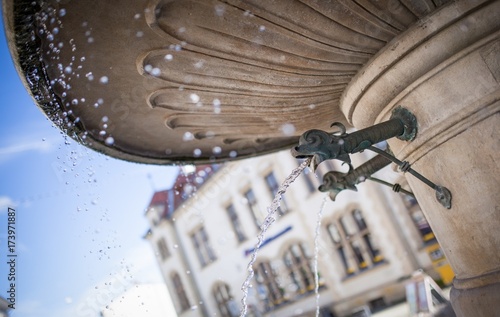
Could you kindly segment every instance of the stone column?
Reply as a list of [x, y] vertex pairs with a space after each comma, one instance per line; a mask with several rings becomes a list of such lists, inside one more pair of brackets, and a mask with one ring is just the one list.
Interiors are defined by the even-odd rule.
[[414, 113], [418, 121], [418, 134], [414, 141], [406, 142], [395, 139], [388, 141], [398, 159], [409, 161], [415, 170], [421, 173], [437, 184], [448, 188], [453, 196], [451, 209], [446, 209], [436, 201], [433, 190], [410, 175], [406, 176], [456, 275], [451, 294], [452, 304], [458, 316], [495, 316], [500, 306], [500, 176], [499, 168], [500, 156], [500, 137], [498, 131], [500, 120], [500, 1], [457, 1], [443, 7], [421, 21], [391, 42], [365, 66], [351, 82], [342, 97], [341, 108], [347, 119], [357, 128], [364, 128], [389, 119], [392, 109], [399, 105], [405, 107]]

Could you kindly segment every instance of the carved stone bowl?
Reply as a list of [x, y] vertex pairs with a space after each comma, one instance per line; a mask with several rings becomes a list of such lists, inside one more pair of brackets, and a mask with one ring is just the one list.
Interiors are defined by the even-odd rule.
[[213, 0], [125, 0], [119, 1], [77, 0], [5, 0], [3, 7], [10, 47], [20, 73], [33, 97], [47, 116], [69, 135], [91, 148], [117, 158], [138, 162], [159, 164], [211, 162], [248, 157], [290, 147], [295, 144], [302, 133], [312, 128], [328, 130], [331, 122], [340, 121], [347, 124], [339, 107], [341, 95], [352, 78], [374, 55], [408, 27], [434, 10], [445, 1], [405, 0], [316, 1], [280, 0], [217, 1]]

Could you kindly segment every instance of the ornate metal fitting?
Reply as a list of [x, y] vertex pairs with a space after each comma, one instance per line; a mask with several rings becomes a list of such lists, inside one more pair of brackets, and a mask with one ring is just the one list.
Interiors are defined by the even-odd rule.
[[358, 182], [353, 181], [352, 177], [350, 177], [352, 170], [352, 165], [349, 165], [350, 169], [348, 173], [344, 173], [335, 171], [331, 171], [327, 173], [323, 176], [323, 184], [319, 186], [318, 190], [322, 192], [328, 192], [330, 197], [332, 201], [335, 201], [336, 196], [342, 191], [348, 189], [352, 190], [357, 191], [356, 185]]
[[320, 130], [315, 129], [307, 131], [303, 134], [301, 136], [299, 140], [299, 146], [292, 149], [292, 155], [297, 158], [303, 158], [312, 157], [311, 163], [314, 171], [320, 163], [329, 159], [338, 159], [348, 163], [352, 162], [350, 160], [349, 154], [344, 146], [345, 142], [344, 139], [347, 135], [345, 126], [340, 123], [334, 123], [330, 126], [336, 126], [340, 128], [340, 132], [334, 133], [330, 133]]
[[392, 155], [373, 146], [372, 145], [369, 149], [383, 156], [398, 165], [401, 171], [405, 173], [408, 172], [414, 176], [422, 182], [430, 187], [435, 190], [435, 195], [438, 202], [446, 208], [449, 209], [451, 208], [451, 202], [452, 196], [450, 191], [446, 187], [437, 185], [432, 182], [421, 174], [414, 170], [411, 165], [408, 161], [401, 161]]
[[398, 106], [392, 112], [391, 119], [398, 119], [402, 121], [404, 126], [404, 130], [403, 134], [397, 137], [398, 139], [406, 141], [410, 141], [414, 140], [417, 134], [417, 120], [415, 116], [408, 109]]
[[360, 152], [375, 144], [393, 137], [398, 137], [405, 140], [411, 140], [416, 136], [417, 130], [417, 121], [414, 115], [408, 110], [398, 106], [393, 112], [391, 119], [385, 122], [355, 132], [351, 134], [346, 133], [346, 127], [338, 122], [332, 124], [331, 126], [339, 127], [340, 131], [330, 133], [320, 130], [310, 130], [305, 132], [299, 139], [299, 145], [292, 150], [292, 155], [298, 158], [312, 157], [313, 170], [322, 162], [329, 159], [338, 159], [350, 164], [350, 159], [349, 154]]
[[391, 161], [382, 155], [378, 155], [355, 169], [349, 163], [349, 171], [345, 173], [335, 171], [331, 171], [325, 174], [323, 178], [323, 184], [318, 189], [323, 192], [328, 192], [330, 197], [334, 202], [337, 195], [342, 191], [348, 189], [357, 191], [356, 185], [368, 179], [389, 186], [396, 192], [401, 192], [413, 196], [413, 194], [401, 188], [400, 184], [391, 184], [381, 180], [372, 177], [370, 176], [391, 163]]
[[325, 174], [323, 178], [323, 184], [318, 189], [323, 192], [329, 192], [330, 199], [335, 200], [337, 194], [346, 189], [357, 191], [356, 184], [363, 182], [374, 173], [390, 164], [390, 160], [380, 155], [378, 155], [355, 169], [349, 163], [349, 171], [346, 173], [331, 171]]
[[[337, 122], [330, 125], [338, 127], [339, 131], [331, 133], [320, 130], [308, 130], [299, 138], [299, 145], [292, 149], [292, 155], [297, 158], [312, 158], [311, 163], [314, 171], [321, 162], [330, 159], [338, 159], [347, 163], [351, 162], [349, 155], [369, 149], [378, 153], [398, 165], [403, 172], [408, 172], [435, 190], [437, 200], [446, 208], [451, 208], [451, 192], [443, 186], [438, 186], [411, 168], [409, 162], [402, 162], [393, 156], [373, 146], [375, 144], [393, 137], [408, 141], [414, 140], [417, 133], [417, 119], [410, 111], [398, 105], [392, 112], [391, 119], [385, 122], [348, 134], [344, 125]], [[346, 189], [356, 190], [355, 186], [359, 177], [349, 178], [356, 174], [351, 168], [347, 174], [336, 172], [325, 175], [325, 182], [319, 190], [324, 191], [329, 191], [333, 200], [339, 192]], [[368, 170], [363, 179], [370, 177], [374, 172], [368, 173], [370, 169], [364, 166]], [[386, 185], [392, 185], [380, 180], [372, 179]], [[400, 191], [400, 186], [392, 186], [395, 190]]]

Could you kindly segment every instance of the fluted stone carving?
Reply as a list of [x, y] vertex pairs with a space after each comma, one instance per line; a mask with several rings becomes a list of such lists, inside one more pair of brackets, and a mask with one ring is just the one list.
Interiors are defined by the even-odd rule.
[[[342, 93], [351, 79], [364, 64], [390, 41], [418, 20], [433, 11], [440, 2], [422, 1], [305, 1], [291, 0], [269, 1], [218, 1], [214, 0], [130, 1], [120, 6], [104, 1], [69, 2], [52, 0], [40, 2], [30, 13], [23, 1], [9, 4], [17, 17], [44, 12], [60, 21], [60, 31], [48, 38], [51, 28], [50, 19], [39, 23], [33, 30], [39, 39], [41, 60], [47, 72], [48, 88], [55, 92], [55, 104], [61, 104], [57, 112], [73, 111], [69, 121], [77, 119], [77, 134], [87, 133], [87, 145], [110, 155], [125, 159], [149, 163], [194, 162], [249, 156], [291, 146], [304, 131], [313, 128], [327, 129], [332, 121], [346, 121], [339, 109], [339, 101]], [[65, 66], [85, 56], [80, 73], [66, 74], [58, 68], [59, 63]], [[50, 45], [56, 42], [64, 43], [55, 60]], [[98, 108], [86, 107], [85, 102], [100, 100], [104, 101]], [[110, 121], [103, 136], [101, 119], [104, 115]], [[57, 81], [62, 77], [67, 81], [71, 76], [71, 90]], [[110, 80], [106, 85], [100, 85], [96, 80], [104, 76]], [[20, 59], [26, 58], [23, 46], [18, 44]], [[106, 144], [105, 140], [111, 134], [114, 144]], [[81, 101], [78, 107], [71, 107], [74, 99]], [[66, 10], [64, 16], [57, 15], [60, 9]], [[16, 18], [12, 23], [22, 23], [22, 18]], [[41, 27], [47, 29], [43, 35], [38, 32]], [[97, 79], [89, 82], [89, 73]]]

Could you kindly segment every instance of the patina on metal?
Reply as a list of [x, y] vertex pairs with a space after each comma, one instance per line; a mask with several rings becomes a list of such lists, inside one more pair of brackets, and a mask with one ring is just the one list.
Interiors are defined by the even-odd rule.
[[449, 209], [451, 208], [451, 202], [452, 196], [450, 191], [446, 187], [437, 185], [435, 184], [425, 177], [411, 168], [411, 164], [407, 161], [401, 161], [392, 155], [380, 149], [370, 145], [369, 150], [373, 151], [383, 156], [388, 159], [397, 164], [402, 172], [408, 172], [427, 185], [432, 188], [435, 192], [436, 199], [446, 208]]
[[330, 133], [320, 130], [315, 129], [307, 131], [300, 137], [298, 146], [292, 149], [292, 155], [297, 158], [301, 158], [312, 157], [313, 170], [323, 161], [329, 159], [338, 159], [347, 163], [351, 163], [349, 154], [360, 152], [375, 144], [393, 137], [396, 137], [402, 140], [409, 141], [413, 140], [417, 133], [417, 121], [414, 115], [408, 110], [398, 106], [393, 112], [390, 120], [349, 134], [346, 131], [345, 126], [337, 122], [332, 124], [331, 127], [338, 127], [340, 131]]
[[330, 133], [320, 130], [311, 130], [307, 131], [300, 137], [298, 146], [292, 149], [292, 155], [297, 158], [307, 158], [312, 157], [313, 169], [316, 169], [319, 164], [324, 161], [330, 159], [338, 159], [347, 163], [351, 162], [349, 155], [369, 149], [383, 156], [389, 160], [397, 164], [403, 172], [408, 172], [427, 185], [436, 191], [436, 199], [447, 209], [451, 209], [451, 193], [446, 187], [438, 186], [411, 168], [410, 162], [403, 162], [386, 152], [373, 146], [373, 145], [385, 140], [395, 137], [402, 140], [409, 141], [413, 140], [416, 136], [417, 132], [417, 119], [410, 111], [400, 106], [393, 110], [390, 120], [349, 134], [341, 123], [333, 123], [330, 127], [337, 126], [341, 131]]
[[370, 180], [389, 186], [396, 192], [401, 192], [408, 195], [413, 196], [413, 194], [401, 188], [400, 184], [391, 184], [382, 180], [370, 176], [391, 163], [389, 159], [382, 155], [378, 155], [364, 163], [355, 169], [349, 163], [349, 170], [346, 174], [338, 171], [330, 171], [323, 176], [323, 184], [319, 186], [318, 190], [324, 192], [328, 192], [331, 200], [335, 201], [337, 195], [344, 190], [352, 190], [357, 191], [356, 185], [366, 180]]

